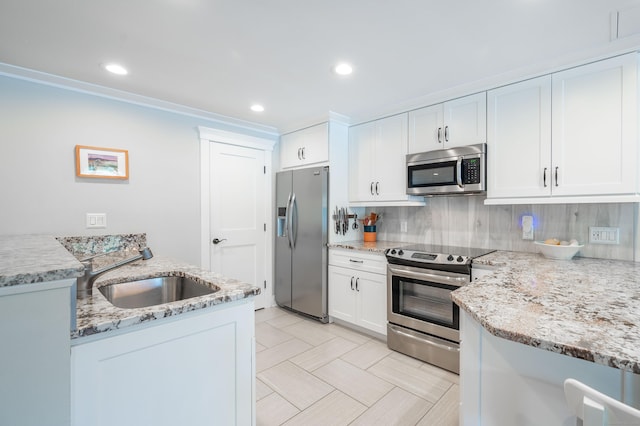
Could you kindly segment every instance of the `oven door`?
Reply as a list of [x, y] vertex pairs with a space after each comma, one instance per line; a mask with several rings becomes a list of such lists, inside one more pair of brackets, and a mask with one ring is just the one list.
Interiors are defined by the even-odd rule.
[[388, 268], [387, 278], [388, 284], [388, 322], [453, 341], [459, 343], [459, 307], [451, 300], [450, 293], [460, 287], [470, 282], [469, 275], [390, 264]]

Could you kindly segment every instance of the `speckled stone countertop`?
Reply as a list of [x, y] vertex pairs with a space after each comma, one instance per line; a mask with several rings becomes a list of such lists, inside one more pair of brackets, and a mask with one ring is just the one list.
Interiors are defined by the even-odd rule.
[[396, 248], [400, 246], [404, 246], [412, 244], [412, 243], [403, 242], [387, 241], [365, 242], [361, 240], [354, 241], [350, 241], [337, 243], [332, 243], [327, 246], [330, 248], [336, 248], [371, 252], [384, 254], [385, 250], [389, 248]]
[[496, 266], [495, 272], [452, 293], [452, 299], [493, 335], [542, 349], [640, 374], [640, 264], [632, 262], [585, 258], [575, 258], [569, 261], [549, 260], [539, 254], [498, 251], [474, 260], [474, 264]]
[[[96, 280], [92, 296], [88, 298], [77, 301], [77, 331], [72, 334], [71, 338], [77, 338], [115, 330], [216, 305], [243, 299], [260, 294], [261, 288], [237, 280], [224, 277], [219, 274], [207, 271], [195, 266], [160, 257], [155, 257], [146, 261], [138, 261], [106, 273]], [[173, 276], [185, 276], [213, 288], [220, 288], [217, 292], [207, 295], [170, 303], [143, 308], [125, 309], [116, 307], [106, 300], [98, 288], [105, 285], [121, 282], [157, 277], [166, 275]]]
[[42, 282], [52, 281], [80, 277], [83, 273], [83, 265], [51, 236], [41, 235], [19, 235], [11, 236], [2, 235], [0, 239], [0, 287], [6, 286], [25, 285]]

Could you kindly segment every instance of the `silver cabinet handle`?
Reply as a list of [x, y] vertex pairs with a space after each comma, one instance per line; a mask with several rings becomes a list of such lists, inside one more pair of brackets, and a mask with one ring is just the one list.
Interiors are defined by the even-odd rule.
[[300, 161], [301, 159], [301, 148], [298, 148], [297, 156]]
[[543, 185], [546, 189], [547, 185], [546, 181], [547, 175], [547, 168], [545, 167], [543, 171]]
[[355, 284], [356, 291], [360, 292], [358, 291], [360, 291], [359, 288], [359, 278], [356, 278], [356, 286]]
[[353, 292], [354, 288], [354, 278], [352, 275], [351, 280], [351, 289]]
[[376, 195], [379, 195], [379, 182], [376, 182], [375, 187], [375, 191]]
[[442, 143], [442, 127], [438, 127], [437, 132], [437, 137], [438, 143]]
[[214, 238], [212, 241], [212, 243], [217, 245], [218, 244], [222, 242], [228, 240], [226, 239], [222, 239]]
[[445, 127], [444, 135], [445, 137], [445, 141], [448, 142], [449, 140], [449, 129], [448, 125], [446, 126]]
[[555, 185], [556, 187], [560, 186], [558, 184], [558, 168], [560, 167], [556, 166], [555, 169]]
[[307, 158], [306, 157], [305, 153], [306, 147], [302, 147], [301, 149], [302, 157], [303, 160]]
[[371, 182], [370, 187], [370, 191], [371, 195], [375, 195], [374, 192], [374, 182]]

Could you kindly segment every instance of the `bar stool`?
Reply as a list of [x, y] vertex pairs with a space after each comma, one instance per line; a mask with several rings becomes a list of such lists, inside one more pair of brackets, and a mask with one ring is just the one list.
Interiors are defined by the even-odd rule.
[[640, 411], [634, 408], [597, 391], [581, 382], [574, 379], [566, 379], [564, 383], [564, 392], [567, 403], [572, 413], [582, 420], [582, 426], [640, 426]]

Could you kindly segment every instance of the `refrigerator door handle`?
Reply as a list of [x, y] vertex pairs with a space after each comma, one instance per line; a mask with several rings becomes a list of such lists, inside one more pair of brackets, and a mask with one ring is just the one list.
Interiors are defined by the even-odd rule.
[[295, 248], [297, 237], [297, 221], [296, 223], [297, 215], [297, 207], [295, 191], [292, 195], [290, 205], [291, 206], [290, 227], [291, 232], [289, 233], [290, 237], [290, 243], [292, 248]]
[[290, 248], [292, 247], [291, 232], [291, 201], [292, 193], [289, 193], [285, 212], [285, 230], [288, 242]]

